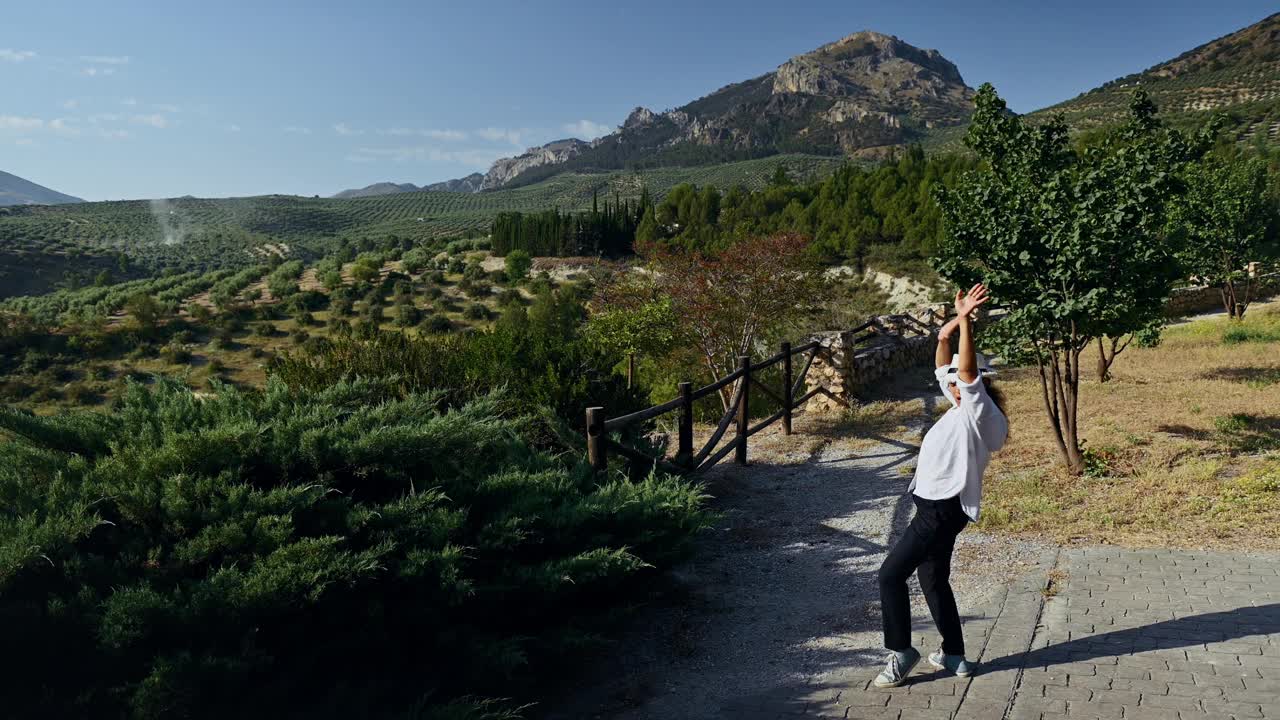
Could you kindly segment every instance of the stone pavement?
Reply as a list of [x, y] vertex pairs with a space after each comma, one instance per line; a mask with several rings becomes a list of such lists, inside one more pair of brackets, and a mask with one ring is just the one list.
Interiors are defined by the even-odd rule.
[[1162, 550], [1133, 551], [1104, 547], [1062, 550], [1048, 584], [1031, 576], [1010, 587], [996, 618], [965, 621], [971, 656], [978, 654], [983, 664], [978, 675], [966, 681], [935, 671], [922, 662], [906, 686], [885, 691], [872, 687], [867, 671], [851, 672], [839, 682], [827, 682], [811, 696], [803, 714], [815, 717], [972, 720], [1120, 719], [1207, 720], [1234, 718], [1280, 719], [1280, 557]]

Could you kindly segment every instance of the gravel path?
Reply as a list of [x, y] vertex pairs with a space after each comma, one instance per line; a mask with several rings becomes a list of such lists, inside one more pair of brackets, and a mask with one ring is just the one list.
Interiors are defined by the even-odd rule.
[[[943, 399], [915, 376], [914, 385], [888, 389], [887, 397], [917, 400], [920, 411], [905, 434], [867, 439], [839, 434], [818, 418], [798, 417], [793, 437], [783, 437], [775, 427], [752, 438], [751, 466], [720, 465], [706, 476], [722, 521], [701, 543], [697, 557], [673, 573], [684, 592], [682, 602], [646, 611], [616, 650], [596, 664], [592, 675], [561, 699], [542, 706], [544, 719], [605, 718], [624, 720], [766, 716], [792, 706], [799, 712], [824, 678], [868, 672], [883, 660], [876, 572], [888, 548], [914, 512], [906, 492], [919, 441]], [[1044, 547], [983, 534], [971, 527], [958, 540], [952, 580], [964, 618], [977, 621], [999, 611], [1007, 582], [1035, 568]], [[938, 641], [921, 596], [914, 596], [919, 648], [934, 649]]]

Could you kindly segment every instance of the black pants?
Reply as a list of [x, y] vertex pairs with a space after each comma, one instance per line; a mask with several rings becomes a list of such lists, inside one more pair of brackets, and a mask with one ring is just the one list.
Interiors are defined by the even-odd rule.
[[911, 620], [907, 581], [912, 572], [916, 572], [933, 618], [942, 637], [942, 651], [950, 655], [964, 655], [964, 645], [961, 624], [955, 598], [949, 583], [950, 564], [956, 538], [970, 520], [962, 509], [958, 496], [944, 500], [928, 500], [913, 496], [916, 514], [903, 535], [890, 551], [879, 571], [879, 576], [885, 647], [890, 650], [904, 651], [911, 647]]

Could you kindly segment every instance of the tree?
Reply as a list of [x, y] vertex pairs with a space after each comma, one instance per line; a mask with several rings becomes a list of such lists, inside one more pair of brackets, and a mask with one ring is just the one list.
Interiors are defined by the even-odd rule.
[[1268, 192], [1268, 171], [1265, 163], [1257, 158], [1244, 159], [1215, 157], [1192, 165], [1186, 170], [1187, 192], [1171, 209], [1170, 229], [1178, 247], [1178, 258], [1185, 272], [1206, 283], [1220, 287], [1224, 309], [1231, 319], [1241, 319], [1251, 299], [1252, 277], [1248, 267], [1250, 263], [1275, 259], [1277, 250], [1272, 231], [1275, 227], [1276, 208]]
[[1156, 121], [1155, 108], [1143, 92], [1135, 93], [1127, 123], [1106, 133], [1099, 143], [1075, 153], [1070, 145], [1067, 126], [1060, 115], [1036, 126], [1012, 114], [988, 83], [977, 92], [975, 113], [965, 141], [985, 164], [966, 175], [956, 187], [938, 191], [947, 231], [934, 264], [942, 276], [963, 287], [983, 281], [1008, 314], [989, 328], [984, 341], [1008, 360], [1034, 362], [1039, 370], [1044, 407], [1063, 460], [1073, 475], [1083, 471], [1084, 458], [1077, 420], [1081, 352], [1098, 338], [1123, 336], [1146, 329], [1160, 316], [1176, 271], [1172, 250], [1164, 235], [1167, 202], [1181, 191], [1179, 172], [1207, 142], [1193, 144]]
[[[711, 381], [735, 371], [739, 356], [751, 354], [759, 341], [777, 334], [803, 316], [819, 296], [822, 277], [808, 251], [809, 237], [797, 234], [785, 233], [764, 237], [753, 237], [738, 241], [711, 255], [697, 250], [673, 249], [657, 243], [641, 247], [641, 255], [647, 263], [654, 290], [654, 300], [669, 299], [672, 316], [680, 319], [676, 338], [693, 346]], [[722, 405], [728, 410], [735, 390], [727, 387], [721, 392]]]
[[529, 254], [523, 250], [516, 249], [508, 253], [505, 259], [505, 270], [508, 279], [512, 281], [519, 281], [527, 278], [532, 265], [532, 260]]
[[152, 295], [145, 293], [139, 293], [130, 297], [125, 304], [125, 311], [132, 319], [137, 328], [144, 332], [149, 332], [155, 329], [164, 311], [163, 306]]

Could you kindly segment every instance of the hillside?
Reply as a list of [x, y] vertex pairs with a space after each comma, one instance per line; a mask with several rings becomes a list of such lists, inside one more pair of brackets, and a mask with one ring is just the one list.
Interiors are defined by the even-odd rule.
[[69, 269], [82, 275], [118, 265], [120, 255], [131, 265], [199, 270], [248, 265], [270, 253], [307, 258], [323, 252], [336, 237], [384, 239], [388, 235], [417, 239], [456, 236], [468, 231], [485, 232], [498, 212], [590, 208], [593, 194], [637, 198], [645, 187], [658, 199], [679, 183], [691, 182], [700, 185], [763, 187], [780, 163], [795, 177], [824, 176], [840, 165], [840, 158], [785, 155], [771, 158], [695, 168], [659, 168], [636, 173], [564, 174], [534, 185], [478, 193], [425, 191], [342, 199], [271, 195], [246, 198], [214, 199], [181, 198], [157, 201], [115, 201], [67, 205], [0, 208], [0, 297], [44, 291], [58, 282]]
[[923, 140], [935, 130], [962, 124], [970, 114], [973, 90], [965, 84], [956, 66], [935, 50], [922, 50], [892, 36], [865, 30], [790, 59], [773, 72], [725, 87], [673, 110], [659, 114], [638, 106], [617, 131], [588, 143], [571, 139], [532, 149], [519, 156], [498, 161], [484, 178], [484, 189], [529, 184], [563, 172], [594, 172], [631, 168], [701, 165], [797, 152], [822, 155], [877, 158], [902, 145]]
[[0, 206], [31, 205], [48, 205], [83, 202], [82, 199], [58, 192], [6, 172], [0, 171]]
[[343, 190], [330, 197], [338, 199], [384, 195], [407, 192], [430, 191], [457, 192], [474, 192], [481, 189], [481, 185], [485, 176], [479, 173], [474, 173], [465, 177], [421, 186], [410, 183], [399, 183], [383, 182], [372, 184], [362, 188]]
[[1204, 44], [1146, 70], [1119, 78], [1062, 103], [1048, 107], [1032, 115], [1062, 112], [1073, 127], [1090, 127], [1108, 124], [1123, 118], [1132, 90], [1141, 86], [1149, 93], [1164, 117], [1177, 124], [1194, 124], [1215, 112], [1226, 111], [1232, 120], [1231, 129], [1241, 141], [1260, 136], [1271, 142], [1280, 142], [1280, 12], [1238, 31]]

